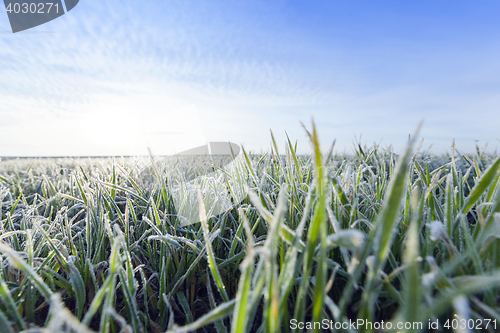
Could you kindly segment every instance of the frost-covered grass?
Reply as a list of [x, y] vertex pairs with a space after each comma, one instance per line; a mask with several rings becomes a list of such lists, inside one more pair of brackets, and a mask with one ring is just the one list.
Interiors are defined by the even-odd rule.
[[[65, 331], [149, 332], [290, 332], [292, 318], [298, 322], [343, 321], [363, 319], [373, 322], [422, 322], [425, 329], [429, 319], [439, 319], [441, 326], [449, 319], [496, 319], [500, 329], [500, 158], [481, 152], [466, 157], [455, 150], [452, 156], [434, 156], [422, 152], [410, 142], [407, 150], [398, 157], [389, 149], [356, 146], [352, 155], [321, 154], [315, 129], [310, 135], [314, 153], [310, 156], [296, 156], [296, 145], [288, 141], [282, 150], [272, 138], [271, 151], [265, 155], [244, 154], [248, 177], [234, 177], [250, 189], [247, 197], [222, 214], [206, 217], [202, 203], [199, 208], [201, 223], [181, 226], [160, 163], [155, 162], [157, 172], [145, 178], [144, 170], [153, 162], [143, 159], [66, 159], [12, 160], [0, 162], [0, 332], [46, 329], [50, 333]], [[492, 321], [487, 330], [495, 331]]]

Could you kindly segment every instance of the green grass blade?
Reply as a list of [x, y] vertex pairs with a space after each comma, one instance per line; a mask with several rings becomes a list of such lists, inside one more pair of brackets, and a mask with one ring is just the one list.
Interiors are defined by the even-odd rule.
[[314, 151], [315, 180], [318, 193], [318, 200], [309, 229], [304, 257], [302, 273], [302, 281], [300, 285], [297, 297], [297, 302], [294, 311], [294, 318], [300, 321], [304, 321], [305, 315], [306, 294], [310, 280], [314, 253], [317, 245], [318, 237], [321, 242], [320, 249], [320, 261], [318, 264], [316, 274], [316, 281], [314, 295], [313, 321], [321, 321], [322, 311], [324, 300], [324, 289], [326, 281], [326, 261], [325, 263], [326, 249], [326, 187], [324, 184], [324, 167], [322, 163], [322, 155], [320, 150], [318, 137], [315, 125], [313, 123], [313, 132], [311, 139]]
[[194, 322], [188, 325], [180, 327], [175, 327], [172, 329], [167, 331], [166, 333], [187, 333], [195, 331], [201, 328], [206, 325], [210, 324], [218, 320], [223, 319], [228, 316], [233, 312], [235, 304], [235, 300], [231, 300], [220, 305], [208, 313], [202, 316]]
[[48, 301], [50, 301], [50, 297], [53, 293], [51, 289], [47, 286], [41, 277], [36, 273], [34, 269], [19, 256], [17, 252], [4, 243], [0, 241], [0, 252], [1, 252], [8, 256], [10, 263], [16, 267], [22, 270], [28, 277], [38, 290], [44, 297]]
[[205, 244], [207, 251], [208, 261], [212, 275], [217, 285], [219, 291], [221, 295], [225, 302], [229, 302], [229, 298], [227, 294], [226, 289], [218, 268], [212, 246], [209, 233], [205, 207], [202, 199], [202, 195], [200, 190], [198, 187], [198, 198], [200, 210], [199, 209], [201, 223], [205, 240]]
[[[79, 272], [74, 263], [74, 260], [69, 260], [68, 262], [70, 271], [69, 274], [69, 280], [72, 286], [76, 296], [77, 304], [77, 318], [80, 319], [82, 315], [84, 309], [84, 305], [86, 300], [86, 295], [84, 282]], [[75, 257], [70, 258], [71, 259]]]
[[241, 274], [240, 280], [239, 280], [237, 293], [235, 299], [235, 305], [233, 315], [231, 331], [232, 333], [247, 332], [248, 324], [248, 319], [249, 309], [248, 309], [251, 290], [253, 268], [255, 255], [253, 247], [254, 245], [253, 237], [248, 220], [241, 207], [239, 212], [242, 219], [247, 238], [247, 246], [246, 255], [240, 266]]
[[0, 294], [2, 298], [3, 303], [6, 307], [9, 315], [14, 318], [15, 322], [19, 327], [20, 328], [24, 330], [26, 327], [24, 323], [12, 296], [9, 290], [7, 285], [3, 279], [1, 275], [0, 276]]
[[495, 179], [500, 176], [499, 174], [500, 166], [500, 156], [492, 164], [483, 174], [478, 182], [466, 200], [464, 206], [461, 211], [463, 213], [467, 213], [480, 198], [484, 194], [486, 190]]
[[379, 278], [379, 271], [385, 264], [391, 247], [401, 203], [405, 193], [409, 165], [414, 139], [416, 135], [413, 138], [409, 143], [405, 151], [399, 160], [389, 185], [382, 209], [375, 222], [374, 247], [374, 265], [369, 270], [363, 294], [361, 308], [357, 318], [372, 322], [374, 314], [374, 306], [376, 302], [377, 293], [376, 289], [377, 281]]
[[[419, 222], [415, 215], [412, 221], [407, 236], [404, 257], [404, 262], [406, 266], [404, 286], [404, 301], [401, 313], [401, 319], [400, 321], [413, 323], [414, 322], [420, 321], [421, 309], [420, 273], [419, 264], [417, 260], [419, 255]], [[415, 193], [413, 206], [416, 208], [418, 205], [418, 199]]]

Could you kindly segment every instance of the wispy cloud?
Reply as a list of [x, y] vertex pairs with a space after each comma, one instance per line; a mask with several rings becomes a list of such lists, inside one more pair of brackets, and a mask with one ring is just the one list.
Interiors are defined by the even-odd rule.
[[[498, 124], [500, 62], [496, 56], [500, 50], [499, 24], [483, 18], [494, 15], [500, 6], [491, 4], [488, 12], [471, 9], [464, 3], [457, 3], [453, 12], [439, 6], [432, 15], [424, 8], [432, 3], [422, 3], [422, 8], [396, 4], [374, 7], [325, 2], [296, 3], [236, 2], [88, 1], [82, 1], [72, 12], [32, 31], [55, 31], [49, 34], [0, 34], [0, 155], [101, 154], [144, 153], [143, 132], [158, 133], [171, 130], [149, 128], [145, 119], [172, 117], [170, 123], [182, 120], [169, 115], [194, 104], [199, 124], [191, 129], [197, 140], [233, 140], [255, 150], [268, 146], [270, 127], [282, 138], [285, 129], [292, 138], [304, 138], [299, 122], [315, 117], [326, 145], [336, 137], [341, 148], [350, 146], [353, 136], [361, 134], [367, 142], [383, 140], [388, 144], [404, 145], [405, 139], [423, 117], [427, 120], [423, 133], [433, 142], [436, 150], [447, 149], [453, 137], [468, 150], [478, 140], [495, 142]], [[8, 30], [7, 18], [0, 15], [0, 31]], [[154, 140], [171, 144], [165, 135]], [[475, 23], [474, 27], [460, 26], [468, 20]], [[303, 151], [307, 150], [307, 144], [302, 142]]]

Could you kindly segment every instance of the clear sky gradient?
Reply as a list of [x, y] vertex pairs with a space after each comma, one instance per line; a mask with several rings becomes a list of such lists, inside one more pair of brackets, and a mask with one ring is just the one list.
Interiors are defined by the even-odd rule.
[[298, 139], [300, 152], [310, 151], [299, 121], [309, 124], [314, 116], [325, 151], [335, 138], [338, 151], [350, 151], [355, 137], [368, 144], [375, 142], [401, 149], [422, 118], [426, 120], [421, 135], [436, 153], [449, 151], [453, 138], [461, 151], [473, 151], [476, 142], [482, 147], [488, 142], [491, 151], [500, 144], [500, 0], [464, 1], [298, 1], [112, 1], [82, 0], [71, 12], [47, 24], [13, 35], [5, 11], [0, 9], [0, 156], [95, 155], [145, 155], [149, 145], [157, 154], [168, 154], [209, 141], [233, 141], [256, 153], [270, 148], [269, 128], [284, 146], [286, 130], [292, 140]]

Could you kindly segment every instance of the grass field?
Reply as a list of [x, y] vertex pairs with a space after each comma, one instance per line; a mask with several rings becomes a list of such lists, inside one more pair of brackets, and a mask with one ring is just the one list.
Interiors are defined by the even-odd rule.
[[[0, 332], [32, 331], [73, 332], [290, 332], [303, 327], [318, 332], [324, 328], [314, 322], [334, 326], [362, 319], [375, 325], [348, 326], [343, 332], [372, 331], [383, 322], [393, 324], [393, 331], [449, 331], [445, 324], [466, 323], [466, 331], [496, 332], [500, 329], [500, 159], [479, 150], [475, 154], [463, 155], [454, 150], [452, 156], [436, 156], [420, 151], [418, 144], [410, 141], [407, 150], [398, 156], [389, 149], [357, 145], [351, 155], [321, 154], [315, 129], [309, 134], [314, 153], [310, 156], [296, 156], [296, 144], [278, 145], [271, 136], [271, 151], [265, 155], [245, 154], [243, 160], [247, 175], [226, 175], [249, 189], [248, 197], [223, 213], [207, 218], [202, 200], [199, 207], [201, 223], [181, 226], [163, 173], [166, 167], [155, 161], [153, 177], [145, 182], [143, 169], [154, 163], [145, 159], [41, 159], [0, 161]], [[429, 328], [429, 322], [439, 321], [439, 329]], [[406, 324], [406, 328], [396, 328], [397, 323]]]

